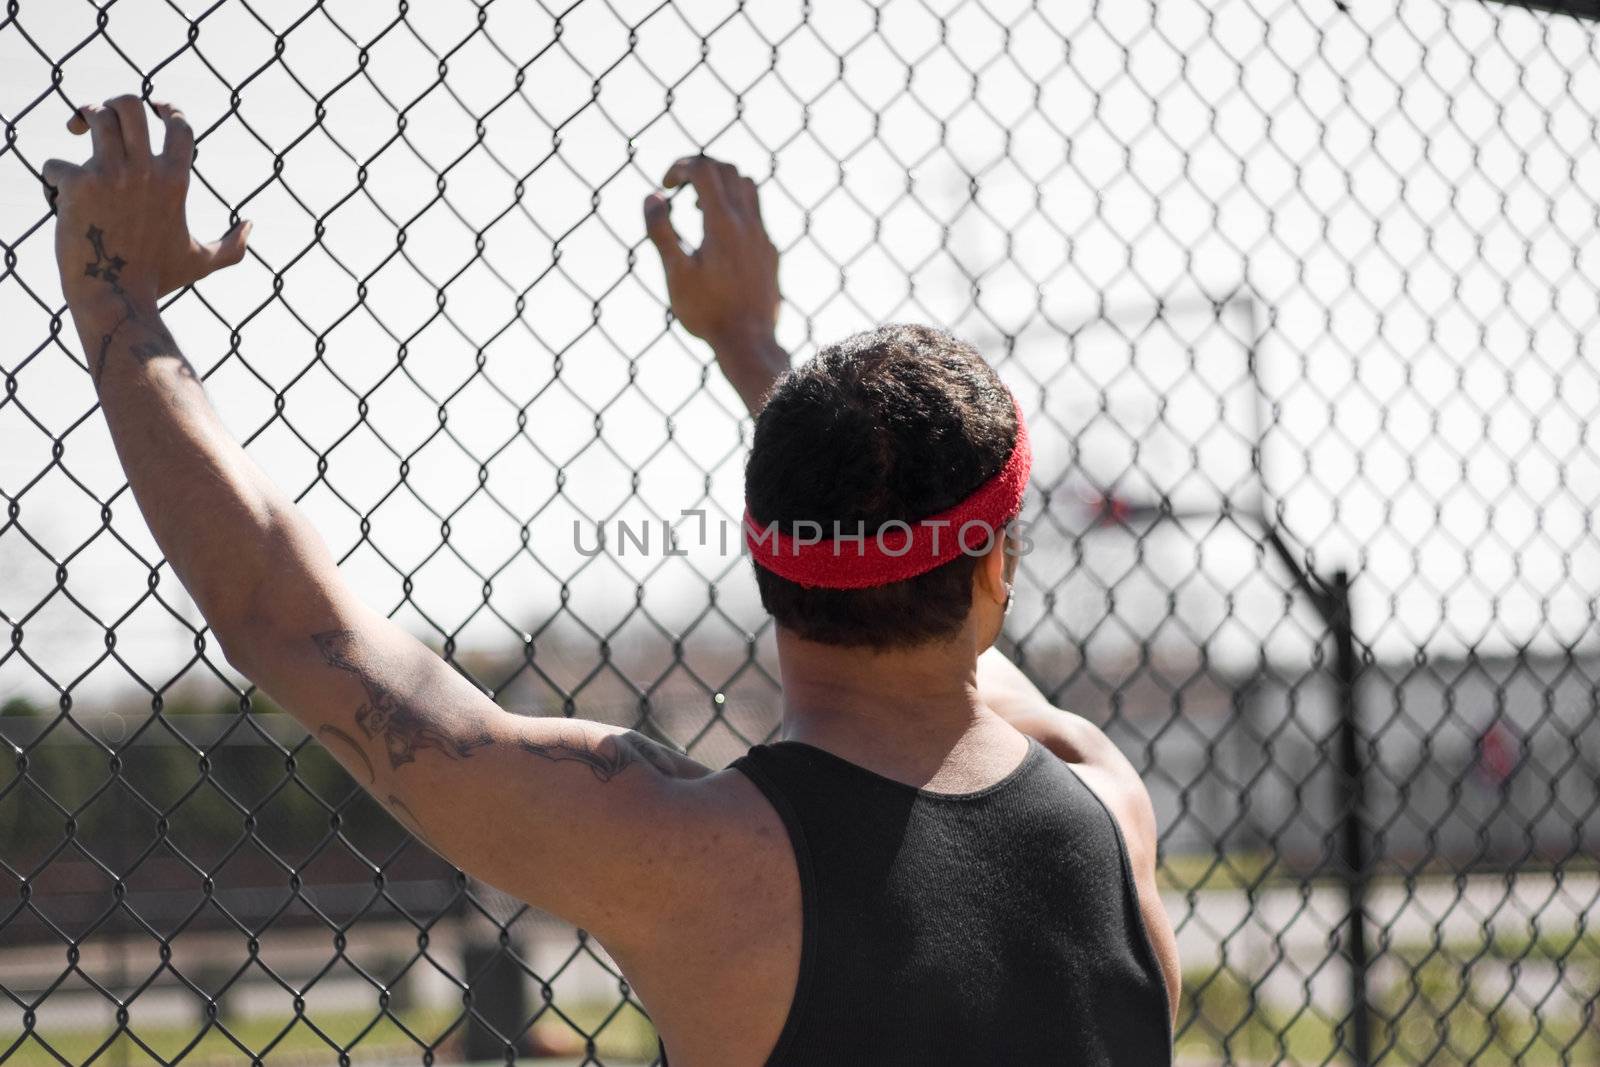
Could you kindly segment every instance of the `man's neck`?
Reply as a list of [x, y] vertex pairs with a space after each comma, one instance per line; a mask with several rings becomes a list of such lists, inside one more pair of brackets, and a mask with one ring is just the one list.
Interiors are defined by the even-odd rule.
[[979, 788], [1002, 776], [1019, 762], [1027, 741], [979, 700], [976, 685], [977, 644], [965, 630], [952, 640], [883, 651], [825, 645], [805, 640], [779, 628], [778, 645], [784, 709], [783, 738], [819, 747], [889, 777], [939, 791], [958, 792]]

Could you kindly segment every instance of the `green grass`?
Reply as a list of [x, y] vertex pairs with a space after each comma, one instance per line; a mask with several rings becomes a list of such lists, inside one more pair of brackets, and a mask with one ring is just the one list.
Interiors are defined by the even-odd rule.
[[[465, 1024], [458, 1011], [416, 1010], [384, 1014], [310, 1012], [304, 1017], [251, 1017], [213, 1025], [134, 1027], [134, 1035], [114, 1033], [114, 1028], [40, 1027], [3, 1059], [7, 1067], [59, 1067], [63, 1061], [81, 1067], [150, 1067], [176, 1061], [195, 1067], [245, 1064], [256, 1058], [273, 1065], [336, 1064], [341, 1051], [348, 1051], [352, 1062], [420, 1062], [427, 1045], [435, 1047], [437, 1061], [460, 1061]], [[593, 1036], [598, 1056], [618, 1064], [648, 1061], [657, 1051], [653, 1027], [635, 1007], [597, 1002], [559, 1005], [568, 1022], [550, 1010], [535, 1024], [534, 1034], [551, 1054], [580, 1057], [586, 1054], [586, 1034]], [[0, 1057], [18, 1037], [18, 1033], [0, 1033]]]
[[[1547, 935], [1539, 939], [1501, 939], [1488, 944], [1450, 943], [1436, 950], [1424, 945], [1393, 946], [1389, 952], [1407, 964], [1401, 979], [1373, 989], [1374, 1050], [1385, 1065], [1471, 1065], [1478, 1067], [1552, 1067], [1600, 1063], [1600, 1014], [1591, 1000], [1589, 1020], [1569, 1003], [1560, 1009], [1534, 1008], [1518, 997], [1487, 993], [1479, 980], [1486, 964], [1464, 965], [1480, 958], [1493, 967], [1525, 959], [1561, 963], [1568, 984], [1579, 997], [1594, 990], [1600, 971], [1600, 938]], [[1344, 1063], [1338, 1019], [1345, 1012], [1344, 1003], [1291, 1010], [1255, 1001], [1246, 978], [1233, 971], [1195, 968], [1185, 973], [1177, 1044], [1180, 1057], [1191, 1061], [1286, 1065]]]
[[[1558, 1067], [1567, 1064], [1600, 1064], [1600, 1016], [1587, 1021], [1568, 1003], [1536, 1010], [1515, 996], [1504, 999], [1483, 989], [1482, 975], [1523, 960], [1560, 966], [1572, 990], [1593, 989], [1600, 978], [1600, 934], [1545, 933], [1537, 937], [1501, 937], [1489, 942], [1407, 943], [1387, 946], [1386, 957], [1402, 964], [1399, 979], [1374, 986], [1375, 1042], [1385, 1065]], [[47, 1026], [21, 1043], [5, 1061], [7, 1067], [57, 1067], [60, 1063], [131, 1067], [174, 1061], [204, 1067], [247, 1063], [255, 1057], [273, 1065], [333, 1064], [346, 1049], [354, 1063], [420, 1062], [426, 1047], [435, 1047], [438, 1062], [460, 1061], [465, 1024], [458, 1011], [400, 1010], [393, 1014], [309, 1012], [304, 1019], [248, 1017], [205, 1028], [199, 1024], [136, 1028], [141, 1045], [125, 1033], [114, 1038], [112, 1027]], [[1339, 1064], [1341, 1002], [1306, 1008], [1258, 1002], [1245, 975], [1231, 969], [1193, 968], [1185, 973], [1177, 1046], [1185, 1063]], [[593, 1051], [604, 1063], [647, 1063], [655, 1053], [654, 1030], [637, 1007], [612, 1001], [566, 1002], [558, 999], [537, 1022], [534, 1033], [548, 1053], [578, 1059]], [[0, 1054], [17, 1037], [0, 1032]]]

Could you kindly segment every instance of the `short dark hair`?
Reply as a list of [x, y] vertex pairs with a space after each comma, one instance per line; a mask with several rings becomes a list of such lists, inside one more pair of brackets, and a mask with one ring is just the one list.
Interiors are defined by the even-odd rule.
[[[853, 532], [863, 522], [868, 533], [893, 520], [913, 522], [955, 506], [1001, 469], [1017, 440], [1016, 414], [1010, 394], [976, 349], [942, 330], [920, 325], [889, 325], [855, 335], [827, 347], [779, 381], [758, 418], [746, 469], [746, 505], [761, 524], [816, 521], [829, 536], [835, 525]], [[903, 647], [955, 634], [970, 611], [972, 579], [979, 559], [966, 554], [911, 580], [863, 590], [809, 589], [756, 566], [756, 577], [763, 605], [780, 625], [811, 641], [840, 646]]]

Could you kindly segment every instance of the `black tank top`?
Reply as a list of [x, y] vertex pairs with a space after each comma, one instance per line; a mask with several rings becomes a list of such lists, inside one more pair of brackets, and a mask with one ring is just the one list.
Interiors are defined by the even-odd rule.
[[1025, 760], [1003, 780], [977, 793], [935, 794], [889, 779], [803, 742], [757, 746], [733, 764], [763, 792], [786, 826], [798, 863], [803, 911], [802, 956], [794, 999], [767, 1067], [1061, 1065], [1076, 1067], [1164, 1067], [1173, 1061], [1166, 986], [1142, 920], [1126, 849], [1113, 816], [1070, 767], [1031, 739]]

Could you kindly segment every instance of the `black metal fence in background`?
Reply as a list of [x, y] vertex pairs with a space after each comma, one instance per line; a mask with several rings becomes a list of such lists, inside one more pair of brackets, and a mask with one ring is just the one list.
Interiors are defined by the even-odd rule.
[[[181, 102], [200, 134], [191, 216], [202, 233], [243, 214], [258, 223], [247, 263], [174, 298], [167, 315], [229, 424], [316, 520], [360, 590], [515, 709], [635, 724], [718, 766], [776, 728], [772, 640], [742, 560], [693, 524], [737, 521], [747, 421], [703, 351], [671, 328], [638, 203], [672, 158], [704, 148], [756, 175], [783, 264], [783, 339], [795, 353], [881, 320], [931, 320], [983, 345], [1021, 400], [1039, 453], [1027, 514], [1034, 531], [1005, 645], [1061, 704], [1101, 722], [1146, 775], [1163, 823], [1163, 883], [1186, 967], [1177, 1043], [1184, 1063], [1554, 1064], [1600, 1062], [1600, 816], [1596, 372], [1600, 76], [1593, 26], [1565, 15], [1455, 0], [1340, 5], [1316, 0], [1053, 4], [1022, 0], [833, 0], [829, 3], [452, 0], [423, 4], [11, 0], [0, 20], [0, 498], [0, 736], [0, 1060], [22, 1064], [290, 1058], [493, 1059], [543, 1051], [597, 1063], [650, 1062], [655, 1050], [641, 1007], [597, 944], [457, 873], [404, 835], [302, 733], [229, 670], [155, 551], [118, 472], [61, 302], [37, 171], [46, 157], [83, 152], [61, 129], [72, 104], [132, 89]], [[659, 530], [676, 523], [687, 554], [589, 550], [597, 527]]]

